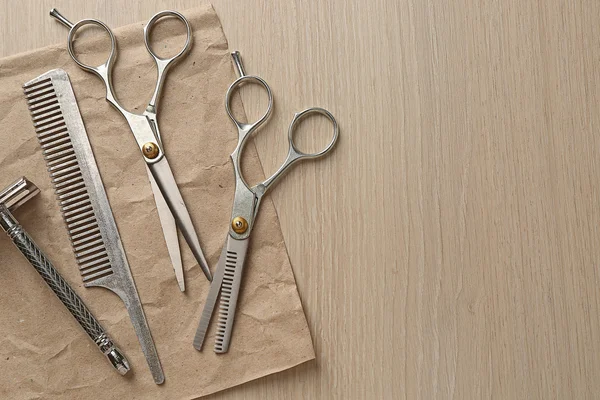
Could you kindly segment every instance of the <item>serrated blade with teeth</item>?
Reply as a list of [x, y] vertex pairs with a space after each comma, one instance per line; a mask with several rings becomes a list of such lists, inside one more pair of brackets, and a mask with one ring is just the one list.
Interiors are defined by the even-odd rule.
[[243, 271], [244, 263], [248, 247], [249, 239], [237, 240], [228, 235], [219, 260], [207, 298], [193, 343], [196, 350], [201, 350], [216, 303], [219, 297], [219, 314], [214, 349], [215, 353], [224, 353], [228, 351], [235, 315], [237, 302]]

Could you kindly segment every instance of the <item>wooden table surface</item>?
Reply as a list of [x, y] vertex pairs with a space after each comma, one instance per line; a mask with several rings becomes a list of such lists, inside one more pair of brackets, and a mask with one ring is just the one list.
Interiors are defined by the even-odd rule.
[[[272, 122], [255, 138], [266, 173], [276, 170], [286, 150], [285, 131], [294, 112], [315, 104], [330, 109], [339, 120], [342, 135], [334, 154], [325, 160], [300, 165], [272, 191], [317, 353], [317, 361], [214, 395], [210, 399], [491, 399], [596, 398], [600, 392], [600, 306], [598, 297], [600, 242], [599, 182], [600, 120], [600, 3], [596, 0], [459, 0], [452, 2], [428, 0], [321, 1], [213, 0], [232, 49], [241, 49], [249, 73], [257, 73], [269, 82], [277, 99]], [[73, 18], [99, 18], [113, 27], [148, 19], [154, 12], [168, 8], [181, 10], [198, 5], [195, 0], [154, 1], [0, 0], [0, 57], [65, 40], [65, 30], [46, 15], [53, 5]], [[304, 125], [300, 142], [307, 147], [326, 142], [326, 125], [319, 122]], [[258, 96], [248, 92], [244, 106], [252, 116], [261, 111]]]

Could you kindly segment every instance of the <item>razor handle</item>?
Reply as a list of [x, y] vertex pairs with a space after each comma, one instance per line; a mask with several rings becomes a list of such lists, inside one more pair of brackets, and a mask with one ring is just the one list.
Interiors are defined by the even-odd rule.
[[58, 272], [49, 260], [4, 205], [0, 204], [0, 225], [23, 255], [35, 269], [65, 306], [83, 329], [108, 359], [111, 364], [123, 376], [130, 368], [127, 360], [106, 333], [98, 321], [91, 313], [82, 300]]

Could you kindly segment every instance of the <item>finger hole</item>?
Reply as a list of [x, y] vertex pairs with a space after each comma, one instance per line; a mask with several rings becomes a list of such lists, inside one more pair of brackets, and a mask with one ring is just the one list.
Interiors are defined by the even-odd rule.
[[330, 150], [337, 140], [337, 123], [331, 114], [325, 110], [321, 109], [310, 109], [304, 111], [296, 116], [290, 128], [290, 140], [296, 150], [308, 156], [319, 156], [324, 154]]
[[[272, 95], [270, 89], [264, 80], [254, 76], [245, 76], [233, 83], [227, 93], [228, 111], [231, 117], [239, 123], [243, 123], [254, 124], [263, 121], [270, 113], [272, 106]], [[232, 100], [236, 92], [241, 99], [241, 103]]]
[[90, 68], [104, 64], [108, 61], [113, 50], [113, 41], [107, 26], [102, 25], [99, 21], [91, 20], [85, 20], [78, 23], [69, 34], [69, 47], [71, 54], [75, 60], [84, 66]]
[[182, 15], [169, 12], [167, 13], [160, 13], [154, 16], [149, 22], [145, 30], [145, 37], [148, 49], [152, 53], [157, 57], [163, 59], [168, 59], [176, 57], [184, 52], [189, 44], [189, 36], [188, 25]]

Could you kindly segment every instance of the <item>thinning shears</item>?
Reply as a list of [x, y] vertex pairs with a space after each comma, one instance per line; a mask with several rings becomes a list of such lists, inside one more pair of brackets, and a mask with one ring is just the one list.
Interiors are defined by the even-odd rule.
[[[151, 99], [143, 114], [131, 113], [124, 108], [115, 97], [111, 76], [117, 53], [115, 36], [107, 25], [97, 19], [85, 19], [73, 24], [54, 8], [49, 14], [70, 29], [68, 36], [68, 52], [79, 67], [98, 76], [104, 82], [106, 89], [106, 100], [124, 116], [128, 123], [145, 161], [159, 216], [170, 256], [181, 292], [185, 290], [182, 263], [177, 234], [177, 227], [180, 229], [194, 256], [208, 279], [213, 279], [200, 246], [196, 232], [164, 152], [157, 120], [157, 106], [167, 71], [189, 51], [191, 45], [192, 37], [190, 24], [182, 14], [169, 10], [156, 13], [144, 27], [144, 38], [146, 49], [155, 61], [157, 68], [157, 82]], [[108, 33], [111, 43], [111, 50], [107, 60], [101, 65], [91, 66], [78, 59], [74, 49], [74, 42], [77, 31], [86, 25], [94, 25], [103, 29]], [[185, 24], [187, 32], [187, 38], [182, 50], [171, 58], [160, 58], [153, 50], [150, 44], [150, 32], [159, 20], [166, 17], [175, 17]]]
[[[240, 77], [232, 83], [226, 94], [225, 108], [228, 114], [238, 130], [238, 144], [231, 155], [235, 176], [235, 192], [232, 215], [229, 229], [201, 317], [193, 343], [196, 350], [201, 350], [217, 299], [220, 292], [219, 319], [214, 349], [215, 353], [224, 353], [228, 351], [234, 320], [238, 295], [251, 232], [263, 197], [294, 163], [302, 160], [319, 158], [331, 152], [338, 138], [338, 124], [330, 112], [321, 108], [313, 107], [296, 114], [290, 124], [288, 131], [289, 151], [286, 159], [278, 170], [271, 177], [251, 188], [244, 179], [240, 165], [242, 153], [247, 140], [270, 116], [273, 104], [273, 98], [271, 90], [267, 83], [260, 77], [246, 75], [238, 51], [232, 54], [235, 67]], [[268, 97], [268, 108], [264, 115], [256, 122], [250, 124], [237, 121], [230, 107], [231, 95], [244, 83], [254, 83], [264, 87]], [[307, 153], [300, 151], [294, 143], [294, 132], [300, 120], [315, 114], [323, 115], [333, 123], [333, 139], [322, 151], [315, 153]]]

